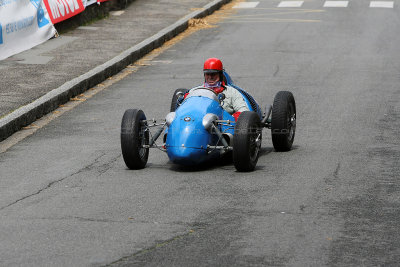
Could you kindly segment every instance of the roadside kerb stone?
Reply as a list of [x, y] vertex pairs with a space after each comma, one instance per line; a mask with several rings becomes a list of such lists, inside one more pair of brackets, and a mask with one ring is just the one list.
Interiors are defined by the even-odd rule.
[[206, 16], [217, 10], [225, 4], [232, 0], [214, 0], [202, 8], [191, 13], [138, 44], [126, 50], [119, 55], [115, 57], [103, 64], [98, 66], [86, 73], [65, 83], [59, 87], [53, 90], [29, 104], [20, 108], [0, 119], [0, 141], [4, 140], [22, 128], [30, 124], [39, 118], [54, 110], [64, 103], [68, 102], [71, 98], [84, 92], [107, 79], [109, 77], [116, 74], [132, 63], [136, 61], [153, 50], [161, 46], [166, 42], [184, 31], [188, 28], [190, 19], [198, 19]]

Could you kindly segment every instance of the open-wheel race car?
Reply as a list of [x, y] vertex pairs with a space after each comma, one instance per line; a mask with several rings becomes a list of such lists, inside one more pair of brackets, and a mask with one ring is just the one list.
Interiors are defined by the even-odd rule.
[[[273, 145], [276, 151], [287, 151], [291, 149], [295, 135], [296, 123], [296, 107], [294, 97], [290, 91], [279, 91], [276, 95], [272, 105], [266, 105], [264, 113], [252, 96], [242, 89], [234, 84], [229, 75], [224, 71], [225, 82], [239, 91], [242, 95], [250, 111], [243, 111], [237, 120], [222, 108], [221, 104], [225, 97], [223, 93], [217, 95], [213, 90], [203, 87], [198, 87], [190, 90], [184, 89], [177, 89], [173, 94], [170, 112], [161, 123], [154, 120], [147, 120], [143, 111], [136, 109], [127, 109], [123, 115], [121, 127], [121, 145], [124, 161], [129, 169], [141, 169], [146, 166], [150, 148], [158, 148], [166, 153], [173, 163], [181, 165], [197, 165], [224, 156], [232, 156], [233, 163], [237, 171], [253, 171], [257, 163], [261, 146], [263, 128], [271, 129]], [[163, 134], [163, 144], [159, 145], [155, 141]], [[152, 133], [150, 128], [159, 128]]]

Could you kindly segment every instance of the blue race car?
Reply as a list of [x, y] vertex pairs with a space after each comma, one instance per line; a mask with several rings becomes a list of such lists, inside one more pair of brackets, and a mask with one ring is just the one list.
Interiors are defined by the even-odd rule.
[[[257, 163], [261, 146], [262, 134], [262, 127], [271, 129], [273, 145], [276, 151], [287, 151], [291, 149], [295, 135], [296, 123], [296, 107], [294, 97], [290, 91], [280, 91], [276, 95], [272, 106], [268, 105], [263, 112], [252, 96], [242, 89], [234, 84], [229, 75], [224, 71], [225, 82], [239, 91], [243, 96], [250, 111], [243, 111], [237, 120], [222, 108], [221, 104], [225, 97], [223, 93], [217, 95], [213, 90], [202, 87], [190, 90], [184, 89], [177, 89], [173, 95], [171, 105], [171, 112], [167, 114], [165, 121], [158, 123], [154, 120], [147, 120], [143, 110], [131, 109], [126, 110], [122, 118], [121, 131], [121, 145], [124, 161], [129, 169], [143, 169], [147, 163], [150, 148], [158, 148], [166, 152], [169, 158], [173, 163], [181, 165], [197, 165], [223, 156], [232, 154], [233, 163], [237, 171], [253, 171]], [[163, 132], [163, 145], [157, 145], [156, 141]], [[154, 127], [158, 127], [153, 135], [149, 129]], [[182, 96], [188, 92], [186, 98]]]

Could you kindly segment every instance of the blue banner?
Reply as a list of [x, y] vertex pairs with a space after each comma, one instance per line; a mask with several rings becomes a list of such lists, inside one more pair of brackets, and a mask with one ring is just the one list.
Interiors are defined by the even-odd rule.
[[2, 31], [2, 26], [0, 22], [0, 44], [3, 44]]

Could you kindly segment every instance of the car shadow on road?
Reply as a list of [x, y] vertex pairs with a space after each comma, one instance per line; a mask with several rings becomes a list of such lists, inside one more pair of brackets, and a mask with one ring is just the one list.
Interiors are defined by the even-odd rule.
[[263, 157], [269, 154], [274, 151], [274, 148], [272, 147], [262, 147], [260, 150], [259, 154], [259, 158]]
[[[183, 172], [194, 172], [209, 171], [215, 169], [222, 169], [236, 171], [232, 160], [232, 153], [228, 153], [230, 154], [225, 155], [219, 159], [208, 162], [198, 165], [189, 166], [185, 166], [174, 164], [171, 162], [167, 163], [170, 165], [170, 170], [172, 171]], [[269, 154], [273, 151], [274, 151], [273, 147], [267, 147], [265, 148], [261, 148], [259, 154], [259, 158], [263, 157]], [[260, 169], [264, 169], [264, 166], [256, 166], [255, 170]]]
[[169, 162], [171, 171], [182, 172], [196, 172], [209, 171], [215, 169], [221, 169], [221, 168], [234, 170], [235, 168], [234, 167], [231, 158], [230, 160], [223, 157], [221, 159], [208, 162], [199, 165], [187, 166], [180, 165], [174, 164], [171, 162]]
[[[274, 148], [272, 147], [262, 147], [259, 152], [259, 159], [263, 157], [268, 155], [269, 154], [274, 151]], [[267, 167], [264, 165], [260, 165], [260, 161], [258, 161], [258, 163], [255, 168], [254, 171], [261, 170], [263, 170]]]

